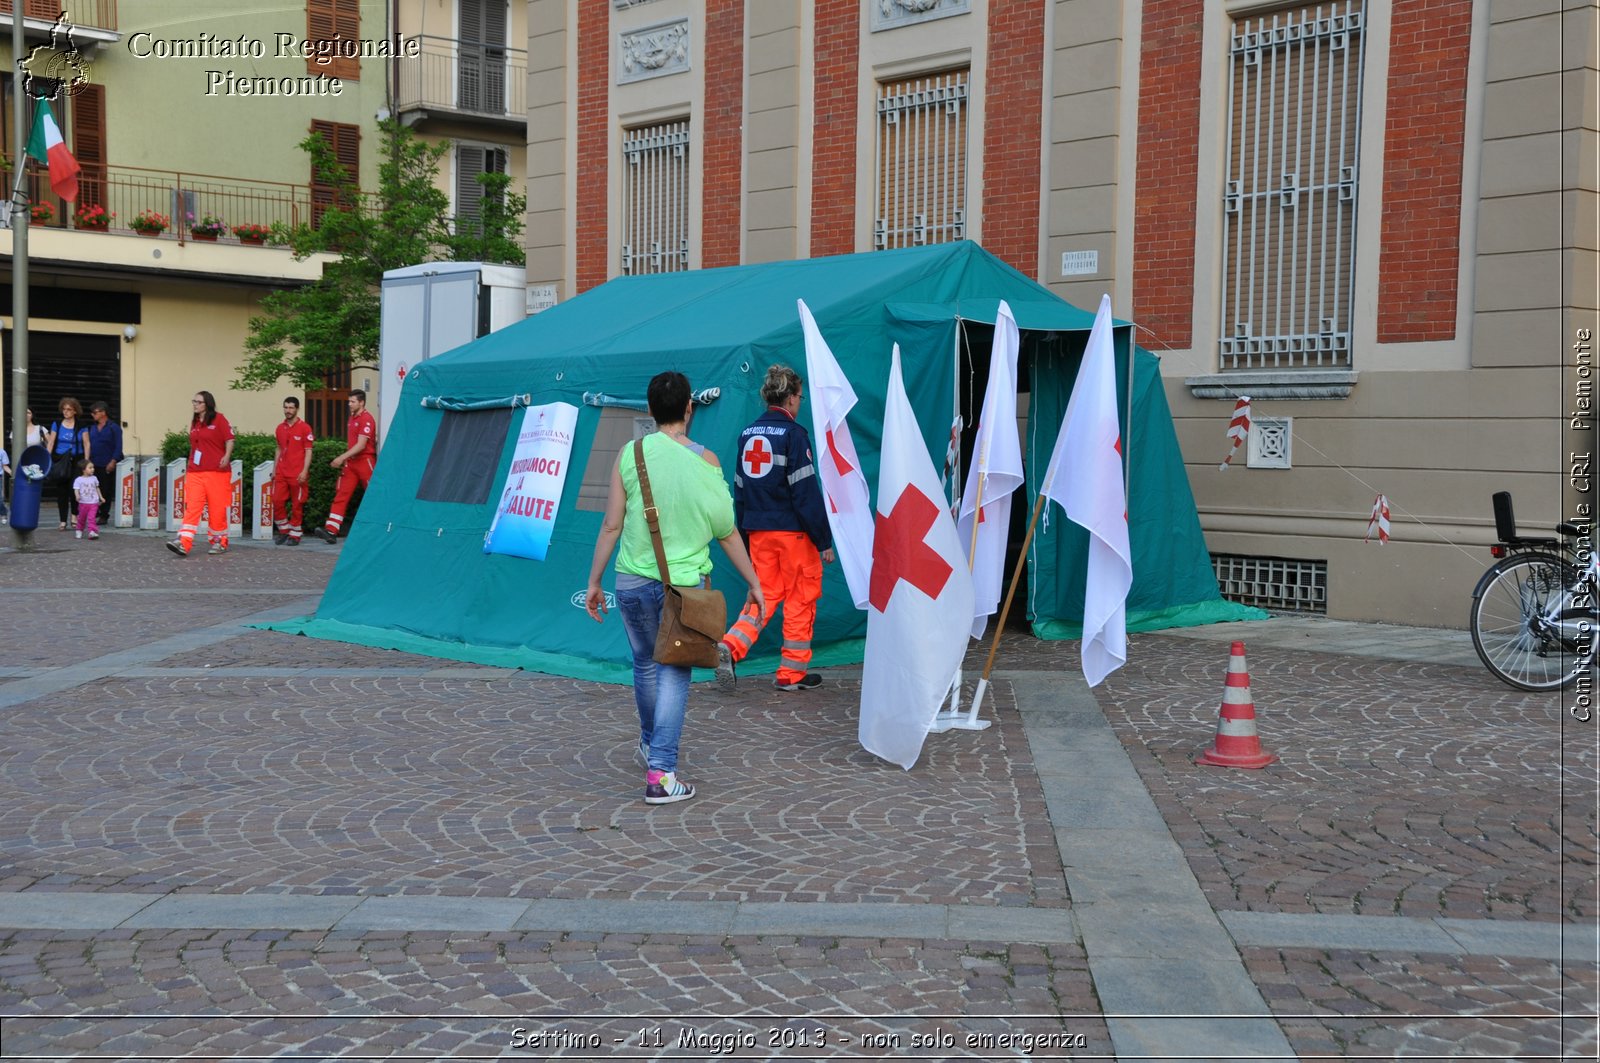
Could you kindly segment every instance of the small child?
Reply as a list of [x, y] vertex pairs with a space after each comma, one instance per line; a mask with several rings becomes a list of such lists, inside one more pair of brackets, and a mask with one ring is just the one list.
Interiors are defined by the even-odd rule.
[[98, 540], [97, 518], [100, 505], [104, 501], [95, 472], [95, 468], [93, 462], [85, 462], [79, 475], [73, 482], [73, 491], [79, 504], [77, 513], [75, 538], [83, 539], [86, 524], [89, 540]]

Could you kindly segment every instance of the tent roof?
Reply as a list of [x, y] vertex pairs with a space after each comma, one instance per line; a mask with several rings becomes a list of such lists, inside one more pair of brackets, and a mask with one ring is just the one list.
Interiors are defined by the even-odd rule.
[[1010, 267], [968, 240], [931, 246], [721, 268], [616, 278], [538, 315], [433, 359], [437, 368], [522, 362], [552, 353], [573, 359], [593, 355], [724, 353], [745, 347], [794, 346], [801, 340], [794, 300], [802, 298], [830, 337], [854, 324], [880, 329], [885, 316], [910, 324], [962, 318], [993, 323], [1000, 295], [962, 298], [961, 292], [982, 291], [1003, 293], [1023, 329], [1087, 332], [1094, 315], [1067, 304], [1048, 289]]

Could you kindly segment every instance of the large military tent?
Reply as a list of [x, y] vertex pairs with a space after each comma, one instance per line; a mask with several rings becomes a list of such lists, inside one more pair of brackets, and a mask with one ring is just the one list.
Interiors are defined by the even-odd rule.
[[[784, 361], [804, 371], [804, 348], [795, 299], [804, 299], [861, 399], [851, 416], [852, 434], [874, 490], [891, 346], [900, 344], [909, 394], [931, 454], [943, 456], [956, 409], [978, 409], [998, 301], [1008, 300], [1024, 337], [1021, 380], [1032, 388], [1025, 452], [1033, 476], [1048, 460], [1093, 318], [968, 241], [930, 247], [615, 279], [554, 308], [423, 363], [407, 375], [374, 477], [315, 616], [278, 627], [321, 637], [586, 678], [627, 681], [626, 645], [619, 617], [598, 626], [582, 610], [583, 591], [617, 449], [649, 426], [642, 404], [649, 378], [668, 367], [683, 372], [707, 401], [697, 407], [691, 434], [732, 466], [738, 431], [764, 409], [758, 390], [767, 365]], [[1128, 608], [1130, 630], [1201, 623], [1255, 614], [1219, 598], [1153, 355], [1135, 351], [1130, 425], [1123, 428], [1131, 475], [1130, 521], [1135, 577]], [[524, 396], [534, 404], [565, 400], [580, 409], [559, 516], [545, 561], [484, 553], [484, 545], [517, 434], [507, 410]], [[1081, 615], [1084, 539], [1058, 511], [1033, 550], [1028, 605], [1037, 635], [1072, 638]], [[859, 661], [866, 615], [852, 607], [838, 566], [829, 566], [816, 631], [817, 664]], [[1124, 413], [1131, 327], [1115, 329]], [[716, 548], [714, 582], [736, 599], [741, 583]], [[744, 670], [775, 666], [776, 631], [772, 630]]]

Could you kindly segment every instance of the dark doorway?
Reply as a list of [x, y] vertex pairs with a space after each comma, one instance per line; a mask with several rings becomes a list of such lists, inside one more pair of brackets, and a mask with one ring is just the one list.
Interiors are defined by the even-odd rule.
[[[120, 368], [120, 337], [113, 336], [29, 331], [29, 342], [27, 402], [37, 424], [46, 427], [59, 418], [59, 403], [63, 397], [74, 397], [82, 406], [88, 424], [88, 411], [94, 402], [106, 401], [111, 420], [122, 423]], [[13, 331], [4, 332], [3, 367], [5, 387], [9, 390], [13, 381]], [[7, 389], [4, 416], [6, 427], [10, 429], [10, 397]]]

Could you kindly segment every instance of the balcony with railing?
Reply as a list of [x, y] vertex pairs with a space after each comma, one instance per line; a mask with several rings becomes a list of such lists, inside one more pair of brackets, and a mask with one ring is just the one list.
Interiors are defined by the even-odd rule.
[[[135, 167], [85, 166], [80, 170], [78, 201], [66, 204], [52, 193], [46, 168], [30, 158], [22, 185], [32, 207], [31, 229], [65, 229], [128, 235], [139, 231], [133, 221], [148, 212], [166, 217], [168, 228], [156, 234], [140, 233], [183, 243], [208, 240], [203, 227], [194, 224], [208, 216], [221, 222], [222, 233], [209, 239], [221, 243], [252, 243], [233, 234], [233, 226], [252, 225], [268, 229], [314, 220], [313, 191], [309, 185]], [[83, 223], [80, 213], [97, 206], [104, 209], [104, 222]], [[6, 179], [10, 183], [11, 159], [5, 159]]]
[[[25, 25], [30, 40], [49, 32], [47, 27], [64, 14], [73, 27], [89, 31], [99, 30], [114, 31], [118, 30], [117, 0], [21, 0]], [[0, 20], [9, 25], [16, 0], [0, 0]], [[91, 39], [100, 40], [103, 35], [90, 32]]]
[[409, 125], [420, 126], [431, 120], [444, 119], [512, 131], [526, 129], [525, 83], [526, 79], [526, 54], [523, 50], [440, 37], [421, 36], [419, 55], [397, 60], [398, 71], [396, 101], [398, 117]]

